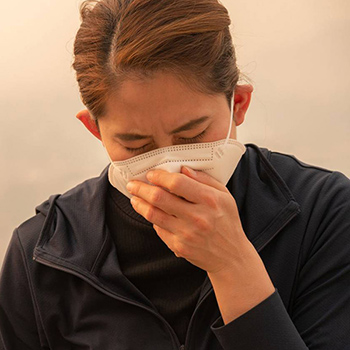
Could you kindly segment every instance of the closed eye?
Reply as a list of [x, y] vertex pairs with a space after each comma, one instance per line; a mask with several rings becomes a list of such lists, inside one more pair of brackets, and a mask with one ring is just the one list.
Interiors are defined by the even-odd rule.
[[207, 129], [205, 129], [205, 130], [196, 136], [191, 138], [179, 138], [179, 140], [183, 141], [185, 143], [193, 143], [197, 142], [202, 139], [205, 135], [207, 131]]
[[[183, 137], [177, 139], [182, 143], [195, 143], [200, 141], [205, 135], [207, 131], [207, 129], [204, 130], [204, 131], [194, 137], [190, 138], [185, 138]], [[146, 150], [146, 148], [152, 143], [149, 143], [147, 144], [137, 148], [134, 148], [124, 147], [128, 152], [133, 153], [141, 153]]]
[[138, 148], [134, 148], [124, 147], [128, 152], [134, 153], [138, 153], [143, 151], [151, 144], [147, 144], [143, 146]]

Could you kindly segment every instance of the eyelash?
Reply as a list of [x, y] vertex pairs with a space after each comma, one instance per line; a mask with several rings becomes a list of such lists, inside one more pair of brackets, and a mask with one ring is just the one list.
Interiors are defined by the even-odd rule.
[[149, 144], [147, 144], [143, 146], [138, 148], [131, 148], [125, 147], [125, 149], [129, 152], [133, 153], [137, 153], [142, 151], [146, 149], [147, 148]]
[[207, 130], [206, 128], [205, 130], [198, 135], [192, 138], [179, 138], [182, 140], [188, 143], [193, 143], [198, 141], [203, 138]]
[[[204, 137], [206, 133], [207, 129], [206, 129], [198, 135], [192, 138], [179, 138], [186, 143], [194, 143], [198, 141]], [[137, 153], [141, 152], [146, 149], [149, 145], [150, 144], [147, 144], [143, 146], [138, 148], [131, 148], [125, 147], [126, 150], [131, 153]]]

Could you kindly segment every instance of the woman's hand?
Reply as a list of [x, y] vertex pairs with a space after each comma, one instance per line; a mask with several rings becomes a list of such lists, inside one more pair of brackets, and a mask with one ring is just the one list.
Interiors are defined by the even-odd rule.
[[209, 272], [215, 272], [232, 267], [232, 265], [240, 265], [245, 256], [245, 251], [250, 245], [242, 228], [235, 200], [226, 187], [207, 174], [184, 167], [181, 173], [171, 173], [161, 170], [155, 170], [148, 173], [147, 178], [154, 186], [138, 181], [129, 182], [128, 189], [133, 196], [132, 203], [135, 210], [149, 221], [154, 224], [154, 228], [159, 236], [164, 242], [178, 257], [182, 257], [198, 267]]
[[207, 272], [213, 286], [222, 317], [225, 325], [248, 311], [271, 295], [275, 290], [262, 261], [259, 255], [244, 233], [235, 200], [225, 186], [203, 172], [196, 172], [183, 166], [181, 173], [171, 173], [160, 170], [151, 171], [147, 177], [153, 185], [138, 181], [131, 181], [126, 188], [133, 194], [132, 203], [135, 210], [153, 224], [154, 228], [159, 236], [170, 249], [179, 257], [183, 257], [193, 264]]

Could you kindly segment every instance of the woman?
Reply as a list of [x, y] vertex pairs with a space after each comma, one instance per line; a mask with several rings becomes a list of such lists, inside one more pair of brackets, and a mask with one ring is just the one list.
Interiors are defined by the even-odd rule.
[[74, 63], [82, 99], [87, 108], [76, 115], [92, 134], [102, 141], [111, 162], [98, 179], [90, 179], [64, 194], [53, 196], [36, 208], [38, 214], [15, 229], [2, 270], [0, 299], [1, 349], [192, 349], [196, 350], [235, 349], [291, 350], [312, 349], [349, 349], [350, 275], [349, 233], [350, 183], [344, 175], [304, 164], [293, 157], [251, 145], [242, 146], [236, 139], [236, 127], [243, 123], [253, 90], [251, 85], [238, 85], [239, 72], [229, 30], [230, 20], [226, 9], [216, 0], [95, 0], [83, 2], [81, 9], [82, 23], [75, 40]]

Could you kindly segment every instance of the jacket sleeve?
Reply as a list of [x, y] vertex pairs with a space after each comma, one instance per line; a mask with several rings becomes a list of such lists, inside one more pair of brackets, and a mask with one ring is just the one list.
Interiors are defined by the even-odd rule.
[[240, 317], [224, 326], [221, 317], [211, 327], [222, 346], [224, 350], [317, 350], [350, 350], [350, 180], [340, 173], [334, 172], [328, 178], [320, 189], [318, 198], [313, 205], [308, 223], [304, 233], [304, 242], [301, 252], [301, 263], [295, 285], [295, 290], [291, 312], [287, 312], [277, 290], [261, 303]]
[[35, 313], [35, 308], [32, 297], [30, 281], [28, 278], [28, 269], [26, 265], [26, 260], [24, 256], [24, 252], [19, 239], [17, 230], [15, 230], [9, 245], [4, 262], [2, 266], [0, 281], [0, 350], [33, 350], [42, 349], [39, 338]]

